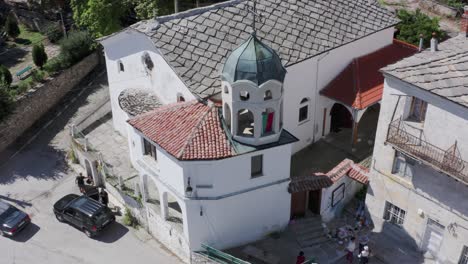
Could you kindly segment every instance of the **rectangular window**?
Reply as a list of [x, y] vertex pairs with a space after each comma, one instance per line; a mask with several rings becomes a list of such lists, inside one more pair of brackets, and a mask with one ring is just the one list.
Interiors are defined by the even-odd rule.
[[263, 156], [261, 155], [257, 155], [259, 156], [255, 156], [251, 157], [251, 176], [254, 177], [258, 177], [263, 175]]
[[345, 185], [343, 182], [340, 186], [335, 189], [332, 193], [332, 207], [336, 206], [340, 201], [344, 199], [345, 195]]
[[308, 105], [304, 105], [306, 106], [302, 106], [299, 110], [299, 122], [302, 122], [307, 120], [308, 118]]
[[458, 263], [459, 264], [468, 264], [468, 247], [464, 245], [462, 253], [460, 257], [460, 259]]
[[389, 222], [395, 224], [399, 226], [403, 225], [406, 213], [406, 212], [398, 207], [387, 201], [385, 207], [384, 217], [383, 218]]
[[413, 97], [409, 114], [408, 119], [412, 121], [420, 122], [424, 122], [426, 114], [427, 106], [427, 102], [415, 97]]
[[144, 155], [147, 155], [153, 157], [157, 162], [157, 155], [156, 146], [155, 146], [145, 139], [143, 137], [144, 147]]
[[392, 172], [393, 174], [398, 175], [402, 177], [406, 177], [410, 178], [413, 176], [412, 173], [413, 167], [415, 163], [415, 161], [411, 158], [407, 156], [406, 156], [400, 152], [396, 151]]

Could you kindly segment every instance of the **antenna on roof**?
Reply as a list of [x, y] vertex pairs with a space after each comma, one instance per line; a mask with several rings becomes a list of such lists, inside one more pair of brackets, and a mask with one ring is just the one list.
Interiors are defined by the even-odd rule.
[[265, 17], [261, 14], [257, 12], [257, 2], [256, 0], [252, 0], [252, 7], [249, 6], [247, 7], [247, 11], [253, 15], [253, 22], [252, 26], [253, 30], [252, 34], [255, 35], [256, 35], [256, 26], [257, 18], [259, 22], [262, 23], [262, 18]]

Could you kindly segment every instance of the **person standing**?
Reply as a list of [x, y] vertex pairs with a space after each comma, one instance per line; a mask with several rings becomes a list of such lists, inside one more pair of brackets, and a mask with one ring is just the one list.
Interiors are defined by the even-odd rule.
[[351, 238], [346, 248], [347, 253], [346, 255], [346, 259], [349, 264], [352, 264], [354, 259], [354, 252], [356, 248], [356, 246], [355, 237], [351, 237]]
[[369, 261], [369, 254], [370, 254], [368, 246], [364, 246], [363, 250], [362, 251], [358, 256], [360, 260], [360, 264], [367, 264]]
[[75, 182], [77, 185], [81, 193], [85, 192], [84, 191], [84, 179], [85, 177], [81, 174], [83, 173], [78, 173], [80, 174], [76, 177]]
[[296, 264], [300, 264], [304, 263], [306, 259], [305, 260], [304, 252], [302, 251], [300, 251], [298, 257], [297, 255]]
[[107, 207], [108, 207], [108, 205], [109, 201], [107, 192], [102, 188], [101, 188], [99, 192], [99, 201]]

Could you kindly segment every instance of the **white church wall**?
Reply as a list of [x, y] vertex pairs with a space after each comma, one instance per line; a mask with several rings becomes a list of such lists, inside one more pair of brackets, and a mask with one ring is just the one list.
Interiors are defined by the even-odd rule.
[[[191, 177], [191, 184], [198, 197], [207, 197], [220, 196], [271, 183], [289, 178], [290, 174], [291, 144], [271, 148], [217, 161], [204, 161], [183, 162], [185, 173], [185, 183], [188, 177]], [[263, 175], [251, 178], [251, 158], [258, 155], [263, 155]], [[200, 189], [196, 186], [202, 186]]]
[[286, 227], [289, 221], [291, 200], [290, 195], [287, 191], [288, 182], [218, 200], [210, 201], [205, 200], [201, 201], [192, 200], [187, 202], [187, 213], [190, 217], [188, 224], [190, 246], [192, 250], [201, 250], [201, 243], [214, 246], [219, 249], [224, 249], [237, 246], [258, 240], [275, 231], [279, 231]]
[[[331, 100], [319, 95], [319, 92], [349, 64], [353, 59], [375, 51], [392, 43], [394, 28], [392, 27], [376, 33], [312, 58], [303, 62], [288, 67], [284, 87], [284, 120], [285, 128], [300, 140], [293, 147], [293, 152], [295, 153], [313, 142], [319, 140], [322, 136], [323, 116], [324, 108], [327, 108], [326, 130], [324, 134], [327, 135], [329, 131], [330, 116], [329, 115], [330, 109], [333, 104]], [[309, 107], [309, 117], [307, 121], [299, 123], [299, 111], [300, 103], [303, 98], [307, 98], [310, 100]]]
[[[322, 189], [322, 193], [321, 206], [320, 212], [323, 221], [327, 222], [332, 220], [336, 216], [340, 214], [344, 208], [361, 188], [363, 188], [362, 184], [352, 179], [347, 176], [344, 176], [328, 188]], [[343, 199], [338, 202], [333, 201], [333, 194], [335, 190], [338, 192], [340, 191], [340, 186], [344, 183], [344, 194]], [[335, 197], [339, 194], [335, 193]]]
[[[127, 30], [101, 42], [104, 45], [109, 86], [113, 116], [114, 128], [126, 137], [125, 123], [129, 116], [119, 107], [118, 98], [121, 92], [127, 89], [136, 88], [153, 90], [157, 95], [163, 104], [176, 102], [178, 95], [182, 95], [186, 101], [195, 99], [195, 97], [175, 73], [155, 47], [152, 41], [144, 34], [130, 30]], [[153, 62], [154, 66], [152, 70], [148, 70], [143, 62], [142, 57], [146, 51]], [[124, 71], [120, 70], [119, 62], [123, 64]]]

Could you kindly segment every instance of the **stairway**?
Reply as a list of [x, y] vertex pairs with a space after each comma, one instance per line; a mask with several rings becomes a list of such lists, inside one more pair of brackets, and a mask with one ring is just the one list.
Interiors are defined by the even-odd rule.
[[297, 220], [291, 227], [292, 230], [296, 235], [297, 240], [301, 247], [304, 248], [318, 245], [326, 243], [331, 240], [325, 235], [325, 230], [322, 224], [321, 218], [319, 216], [315, 216]]

